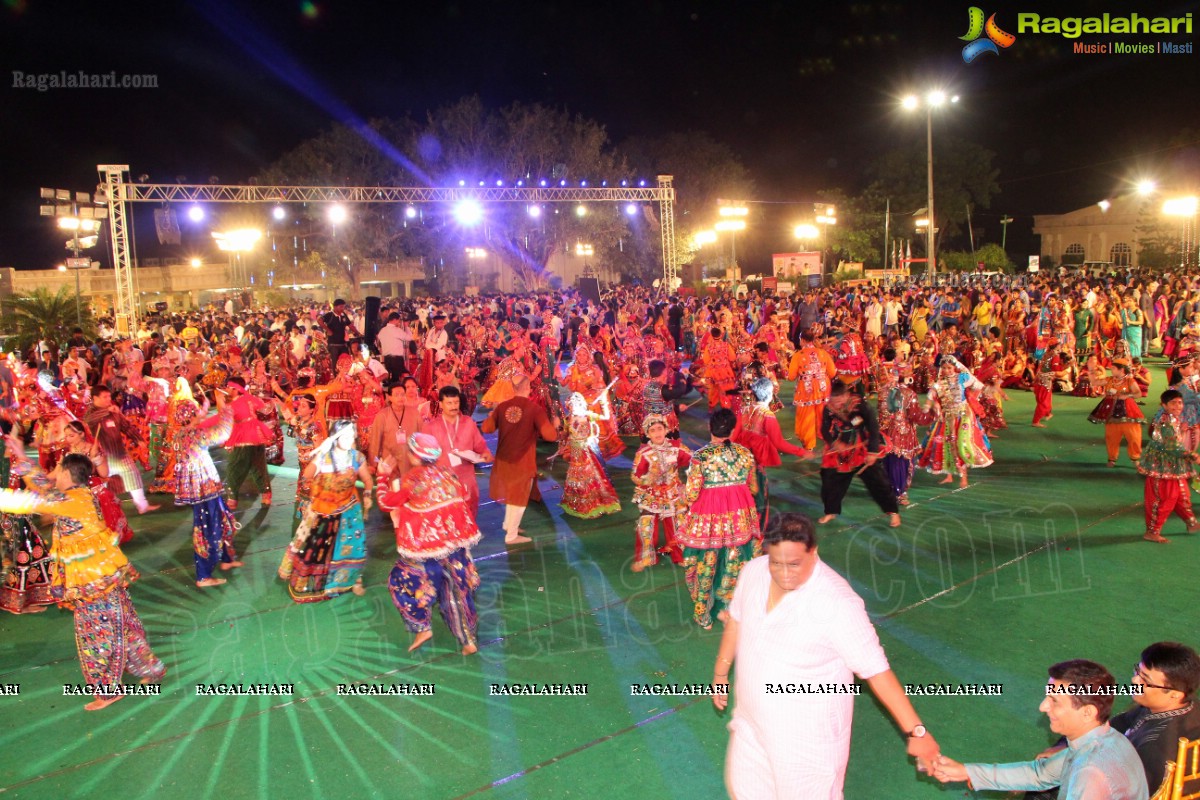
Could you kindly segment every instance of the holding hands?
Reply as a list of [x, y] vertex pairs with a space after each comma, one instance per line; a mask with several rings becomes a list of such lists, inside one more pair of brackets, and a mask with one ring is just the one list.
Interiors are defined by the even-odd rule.
[[931, 767], [928, 771], [934, 778], [943, 783], [956, 782], [963, 782], [968, 780], [968, 774], [965, 766], [961, 763], [942, 755], [938, 755], [932, 759]]

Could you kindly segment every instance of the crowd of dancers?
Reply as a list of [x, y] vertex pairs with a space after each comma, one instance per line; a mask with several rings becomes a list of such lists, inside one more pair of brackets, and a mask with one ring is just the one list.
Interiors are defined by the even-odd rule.
[[[435, 604], [464, 656], [477, 652], [477, 573], [470, 551], [486, 533], [477, 524], [485, 466], [489, 498], [504, 506], [503, 541], [511, 548], [531, 542], [521, 525], [528, 504], [540, 501], [538, 442], [550, 442], [567, 467], [560, 502], [564, 514], [587, 520], [621, 511], [623, 499], [611, 480], [625, 456], [637, 510], [629, 569], [639, 573], [665, 561], [682, 568], [698, 626], [726, 622], [742, 570], [763, 552], [763, 531], [772, 528], [772, 492], [789, 485], [795, 473], [778, 471], [785, 457], [819, 463], [821, 525], [836, 519], [856, 476], [891, 526], [901, 526], [911, 487], [921, 471], [966, 488], [972, 471], [992, 465], [994, 443], [1012, 423], [1003, 410], [1010, 390], [1033, 390], [1033, 427], [1051, 425], [1056, 391], [1097, 398], [1090, 420], [1104, 427], [1108, 467], [1118, 465], [1121, 443], [1146, 482], [1146, 540], [1161, 543], [1166, 520], [1175, 512], [1196, 531], [1189, 495], [1200, 441], [1200, 310], [1189, 280], [1128, 273], [1096, 279], [1085, 275], [812, 289], [786, 298], [756, 292], [673, 295], [638, 287], [616, 287], [598, 302], [569, 291], [385, 302], [376, 320], [342, 301], [280, 309], [217, 309], [144, 321], [134, 336], [88, 341], [79, 330], [67, 343], [41, 342], [0, 369], [6, 456], [0, 460], [2, 553], [0, 608], [30, 614], [56, 603], [73, 611], [83, 673], [89, 685], [115, 687], [127, 672], [144, 681], [160, 681], [166, 668], [151, 650], [126, 589], [138, 574], [120, 549], [138, 536], [119, 499], [127, 493], [139, 515], [156, 511], [151, 496], [192, 508], [195, 587], [217, 592], [240, 566], [237, 513], [247, 481], [264, 507], [273, 504], [271, 466], [285, 465], [285, 438], [294, 439], [298, 476], [290, 541], [277, 573], [293, 601], [306, 604], [364, 592], [369, 513], [376, 507], [394, 533], [398, 558], [385, 583], [417, 649], [431, 638]], [[1168, 389], [1143, 441], [1150, 347], [1170, 358]], [[708, 443], [685, 447], [679, 416], [700, 403], [691, 416], [707, 416]], [[790, 384], [793, 423], [785, 436], [779, 388]], [[117, 701], [122, 694], [99, 690], [89, 710]], [[53, 532], [41, 531], [39, 514], [55, 518]], [[223, 477], [210, 453], [225, 449]], [[497, 433], [494, 453], [483, 434]]]

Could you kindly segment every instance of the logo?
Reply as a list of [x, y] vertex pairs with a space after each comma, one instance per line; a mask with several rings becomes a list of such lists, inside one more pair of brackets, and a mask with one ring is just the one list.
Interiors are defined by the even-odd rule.
[[[969, 42], [962, 50], [963, 61], [968, 64], [984, 53], [999, 54], [999, 48], [1008, 49], [1015, 41], [1015, 36], [1002, 30], [995, 22], [995, 13], [988, 17], [985, 24], [982, 8], [972, 6], [968, 10], [968, 32], [959, 39]], [[985, 33], [987, 38], [981, 38]]]

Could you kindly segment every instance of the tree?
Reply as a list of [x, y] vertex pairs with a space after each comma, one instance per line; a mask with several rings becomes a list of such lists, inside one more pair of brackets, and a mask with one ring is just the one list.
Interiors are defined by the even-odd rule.
[[883, 246], [885, 227], [886, 201], [876, 198], [871, 186], [861, 194], [853, 197], [838, 189], [823, 190], [817, 193], [820, 202], [835, 207], [837, 223], [823, 228], [822, 239], [812, 244], [825, 247], [826, 263], [832, 265], [841, 260], [863, 263], [866, 268], [875, 269], [882, 268]]
[[[967, 219], [967, 205], [982, 209], [989, 208], [991, 200], [999, 194], [998, 171], [993, 167], [994, 153], [980, 146], [956, 137], [943, 136], [935, 143], [934, 180], [936, 223], [939, 228], [938, 240], [943, 243], [960, 232]], [[870, 172], [874, 179], [864, 194], [864, 199], [890, 198], [892, 210], [902, 219], [919, 209], [927, 206], [927, 153], [925, 147], [915, 145], [890, 151], [872, 165]]]
[[[630, 165], [632, 173], [648, 180], [660, 174], [672, 174], [677, 197], [675, 209], [676, 248], [681, 263], [685, 263], [698, 254], [694, 239], [697, 232], [711, 227], [717, 216], [718, 200], [740, 201], [753, 197], [755, 185], [746, 168], [729, 147], [702, 131], [689, 131], [656, 137], [634, 137], [621, 144], [620, 151]], [[651, 243], [650, 233], [658, 233], [657, 220], [652, 230], [638, 242], [644, 242], [641, 259], [645, 276], [650, 277], [661, 271], [661, 235]], [[754, 226], [753, 212], [747, 224]], [[655, 255], [652, 262], [647, 256], [651, 252]]]
[[[618, 180], [627, 170], [609, 146], [607, 133], [602, 125], [568, 111], [537, 104], [514, 103], [493, 114], [487, 110], [478, 97], [469, 97], [430, 113], [412, 148], [414, 158], [437, 184], [454, 185], [463, 180], [494, 185], [496, 181], [555, 182], [567, 181], [572, 185]], [[578, 241], [592, 244], [596, 253], [610, 252], [627, 230], [616, 208], [606, 204], [586, 207], [582, 217], [563, 205], [546, 206], [535, 218], [523, 204], [508, 203], [488, 208], [478, 233], [456, 224], [451, 216], [445, 217], [441, 240], [459, 241], [463, 245], [483, 243], [529, 289], [541, 286], [547, 279], [547, 263], [556, 252], [570, 252]]]
[[1167, 270], [1180, 265], [1183, 259], [1181, 248], [1181, 219], [1175, 218], [1163, 217], [1154, 203], [1147, 198], [1141, 205], [1134, 231], [1137, 238], [1138, 256], [1138, 264], [1142, 267], [1160, 270]]
[[984, 264], [982, 270], [988, 272], [1003, 272], [1010, 273], [1015, 271], [1015, 266], [1004, 251], [998, 244], [991, 243], [982, 246], [973, 253], [969, 251], [947, 251], [939, 254], [938, 259], [940, 269], [953, 272], [973, 272], [978, 270], [980, 261]]
[[[604, 126], [563, 109], [516, 103], [492, 113], [478, 97], [468, 97], [427, 114], [425, 120], [374, 120], [363, 130], [340, 125], [304, 143], [263, 172], [262, 180], [282, 183], [352, 185], [472, 185], [522, 181], [610, 181], [625, 177], [626, 169], [609, 147]], [[598, 253], [608, 252], [630, 233], [617, 208], [590, 208], [582, 218], [562, 206], [545, 208], [535, 219], [521, 203], [505, 203], [486, 208], [483, 222], [474, 228], [459, 223], [450, 207], [424, 207], [418, 220], [408, 220], [397, 206], [365, 205], [350, 209], [351, 219], [334, 229], [314, 215], [310, 234], [357, 292], [361, 272], [373, 262], [408, 256], [422, 256], [437, 281], [455, 284], [465, 263], [464, 247], [485, 246], [530, 289], [545, 282], [547, 262], [554, 253], [572, 249], [577, 241], [588, 241]]]
[[24, 296], [12, 296], [4, 299], [0, 306], [0, 330], [16, 336], [18, 349], [22, 351], [42, 340], [51, 341], [60, 345], [66, 342], [76, 327], [82, 328], [86, 338], [95, 338], [96, 324], [90, 308], [84, 307], [81, 321], [77, 322], [74, 292], [64, 285], [55, 294], [44, 288], [39, 288]]

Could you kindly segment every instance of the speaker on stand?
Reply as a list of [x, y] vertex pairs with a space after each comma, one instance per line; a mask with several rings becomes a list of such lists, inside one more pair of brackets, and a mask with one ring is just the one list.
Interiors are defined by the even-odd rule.
[[376, 339], [382, 327], [382, 323], [380, 319], [381, 298], [377, 296], [367, 296], [365, 300], [365, 311], [364, 316], [365, 320], [364, 341], [373, 353], [378, 354]]

